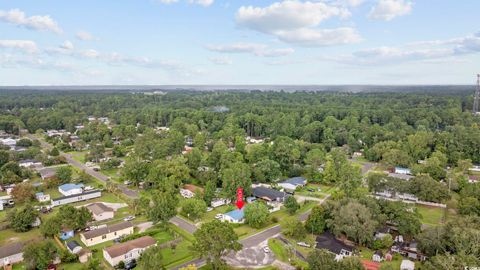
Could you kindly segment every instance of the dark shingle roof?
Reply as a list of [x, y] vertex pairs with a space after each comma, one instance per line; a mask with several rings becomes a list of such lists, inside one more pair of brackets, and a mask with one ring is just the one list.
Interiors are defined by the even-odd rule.
[[293, 177], [288, 179], [287, 179], [282, 182], [283, 183], [287, 183], [298, 186], [299, 185], [304, 185], [306, 183], [306, 179], [303, 177]]
[[335, 254], [340, 254], [341, 250], [343, 249], [352, 252], [354, 248], [354, 247], [347, 245], [341, 241], [337, 239], [336, 238], [332, 233], [328, 232], [324, 232], [324, 233], [316, 237], [316, 248], [319, 249], [326, 249]]
[[75, 248], [80, 246], [79, 243], [74, 240], [67, 243], [68, 250], [69, 249], [71, 251], [73, 251]]
[[132, 223], [127, 221], [128, 222], [123, 222], [111, 225], [109, 225], [105, 227], [90, 231], [83, 233], [83, 234], [86, 239], [90, 239], [113, 232], [125, 229], [130, 227], [134, 227]]
[[2, 259], [16, 254], [21, 253], [24, 245], [24, 243], [18, 242], [16, 243], [14, 243], [6, 245], [0, 247], [0, 259]]
[[269, 200], [274, 201], [278, 199], [282, 201], [285, 198], [286, 194], [287, 193], [282, 192], [272, 189], [259, 186], [261, 187], [254, 187], [252, 191], [254, 196], [258, 198], [268, 199]]

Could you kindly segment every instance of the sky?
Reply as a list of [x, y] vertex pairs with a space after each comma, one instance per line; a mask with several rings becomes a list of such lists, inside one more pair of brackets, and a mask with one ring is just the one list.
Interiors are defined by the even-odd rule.
[[480, 0], [287, 0], [100, 0], [0, 0], [0, 85], [116, 85], [235, 84], [287, 84], [291, 85], [314, 84], [385, 84], [389, 85], [416, 84], [474, 84], [480, 69]]

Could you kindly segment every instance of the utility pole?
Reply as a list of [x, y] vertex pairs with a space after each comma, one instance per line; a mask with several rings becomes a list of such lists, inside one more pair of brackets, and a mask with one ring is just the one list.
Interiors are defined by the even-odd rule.
[[474, 97], [473, 109], [472, 113], [475, 115], [479, 113], [479, 109], [480, 95], [480, 74], [477, 74], [477, 86]]

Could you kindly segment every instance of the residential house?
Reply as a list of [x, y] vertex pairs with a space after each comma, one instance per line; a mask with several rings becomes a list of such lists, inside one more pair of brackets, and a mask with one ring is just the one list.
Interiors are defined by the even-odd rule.
[[16, 146], [16, 140], [11, 138], [6, 138], [4, 139], [0, 139], [0, 144], [2, 144], [11, 148], [11, 149]]
[[71, 196], [66, 196], [54, 199], [51, 200], [51, 204], [53, 207], [76, 202], [83, 201], [91, 199], [98, 198], [102, 196], [102, 194], [100, 190], [90, 190], [92, 191], [87, 191], [83, 193], [79, 194], [69, 195]]
[[384, 238], [385, 236], [390, 235], [391, 230], [390, 227], [385, 226], [375, 231], [374, 238], [374, 240], [380, 240]]
[[278, 186], [283, 187], [285, 191], [290, 192], [294, 192], [297, 188], [302, 187], [304, 187], [307, 183], [307, 179], [303, 177], [294, 177], [285, 180], [279, 183], [278, 182]]
[[19, 165], [20, 167], [29, 168], [42, 166], [42, 163], [38, 161], [31, 159], [26, 159], [28, 160], [23, 160], [19, 161]]
[[12, 265], [19, 262], [23, 261], [23, 248], [25, 244], [25, 243], [20, 242], [16, 242], [14, 243], [5, 245], [0, 247], [0, 267], [4, 267], [6, 265]]
[[399, 174], [405, 174], [410, 175], [412, 174], [410, 169], [408, 168], [399, 167], [395, 167], [394, 172], [394, 173]]
[[113, 267], [117, 266], [121, 262], [128, 263], [133, 260], [137, 260], [145, 250], [151, 247], [156, 245], [156, 240], [149, 236], [144, 236], [139, 238], [122, 243], [111, 246], [103, 249], [103, 256], [106, 261]]
[[472, 167], [468, 169], [470, 172], [480, 172], [480, 165], [473, 165]]
[[79, 254], [81, 252], [83, 248], [81, 246], [77, 241], [73, 240], [74, 241], [67, 242], [66, 245], [67, 248], [70, 253], [75, 254]]
[[194, 197], [196, 193], [203, 193], [203, 189], [197, 186], [190, 184], [185, 184], [180, 190], [180, 194], [185, 198], [192, 198]]
[[415, 263], [413, 261], [407, 260], [402, 260], [400, 267], [400, 270], [414, 270], [415, 268]]
[[59, 235], [60, 239], [65, 241], [66, 240], [70, 238], [74, 237], [74, 230], [71, 229], [67, 227], [62, 227]]
[[46, 202], [51, 200], [51, 199], [49, 194], [44, 194], [43, 192], [39, 192], [35, 194], [35, 197], [37, 201], [42, 202]]
[[211, 207], [215, 208], [221, 206], [225, 205], [230, 203], [231, 201], [230, 199], [216, 198], [211, 201]]
[[223, 214], [222, 221], [226, 222], [235, 223], [244, 223], [244, 212], [243, 208], [241, 209], [237, 209]]
[[128, 235], [133, 234], [134, 230], [134, 225], [129, 222], [122, 222], [116, 224], [110, 225], [94, 230], [85, 232], [80, 234], [80, 238], [83, 243], [87, 246], [91, 246], [108, 241], [113, 240], [120, 237]]
[[334, 254], [337, 261], [342, 259], [345, 257], [352, 256], [353, 254], [354, 247], [346, 244], [343, 242], [337, 239], [332, 233], [328, 232], [324, 232], [316, 238], [316, 248], [319, 249], [325, 249], [329, 251]]
[[53, 178], [56, 176], [56, 170], [55, 168], [45, 167], [43, 168], [38, 168], [37, 170], [39, 173], [43, 181], [44, 180], [45, 180]]
[[399, 179], [403, 180], [407, 180], [407, 181], [413, 178], [414, 178], [414, 176], [409, 174], [395, 173], [388, 173], [388, 176]]
[[252, 189], [253, 196], [266, 202], [270, 209], [270, 212], [278, 211], [283, 204], [283, 203], [288, 195], [284, 192], [279, 191], [269, 188], [261, 186], [257, 186]]
[[372, 261], [377, 262], [381, 262], [383, 259], [383, 254], [381, 250], [377, 250], [377, 252], [376, 250], [372, 256]]
[[58, 188], [58, 191], [65, 196], [76, 195], [74, 194], [79, 194], [83, 193], [83, 191], [84, 185], [80, 183], [80, 184], [67, 183], [67, 184], [60, 185]]
[[114, 216], [114, 210], [111, 208], [102, 203], [93, 203], [85, 207], [92, 213], [92, 215], [95, 221], [100, 221], [113, 218]]
[[[417, 247], [417, 241], [413, 240], [409, 242], [405, 241], [401, 241], [400, 242], [400, 238], [396, 238], [394, 244], [391, 248], [390, 250], [393, 252], [399, 253], [401, 255], [413, 260], [418, 260], [422, 261], [426, 260], [427, 257], [423, 254], [420, 251]], [[401, 240], [403, 240], [403, 236], [402, 238]]]

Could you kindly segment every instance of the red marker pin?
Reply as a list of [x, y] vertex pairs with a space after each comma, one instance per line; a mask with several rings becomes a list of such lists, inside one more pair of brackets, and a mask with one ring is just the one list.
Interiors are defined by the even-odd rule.
[[243, 197], [243, 190], [240, 186], [237, 190], [237, 198], [236, 207], [237, 205], [238, 209], [242, 209], [245, 203], [244, 204]]

